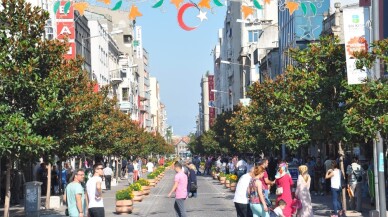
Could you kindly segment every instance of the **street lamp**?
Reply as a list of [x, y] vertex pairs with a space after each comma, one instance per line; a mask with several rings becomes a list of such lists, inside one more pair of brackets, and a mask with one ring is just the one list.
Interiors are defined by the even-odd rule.
[[[101, 35], [97, 35], [84, 38], [85, 37], [81, 37], [81, 54], [83, 58], [85, 58], [84, 54], [85, 44], [85, 40], [89, 39], [103, 36], [103, 34], [99, 34]], [[122, 34], [123, 32], [123, 30], [117, 30], [115, 31], [110, 32], [112, 33], [108, 33], [108, 35], [115, 35]], [[91, 71], [90, 74], [90, 79], [93, 80], [93, 75], [92, 77], [93, 73]], [[85, 63], [82, 66], [84, 70], [84, 65]]]
[[[229, 92], [218, 90], [212, 89], [211, 92], [218, 93], [223, 93], [228, 95], [229, 97]], [[231, 93], [231, 99], [232, 103], [228, 103], [231, 104], [231, 108], [233, 112], [233, 101], [234, 103], [233, 98], [233, 93]], [[229, 102], [229, 98], [228, 96], [228, 100]]]

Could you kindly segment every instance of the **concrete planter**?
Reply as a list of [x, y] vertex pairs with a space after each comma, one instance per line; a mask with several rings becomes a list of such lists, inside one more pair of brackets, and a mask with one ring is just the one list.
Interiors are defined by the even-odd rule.
[[141, 202], [143, 199], [143, 195], [142, 191], [134, 191], [132, 192], [134, 197], [133, 200], [135, 202]]
[[233, 193], [236, 189], [236, 182], [232, 182], [231, 184], [230, 182], [230, 189]]
[[220, 182], [221, 184], [225, 184], [226, 178], [227, 177], [220, 177]]
[[117, 201], [116, 202], [116, 213], [119, 214], [127, 214], [132, 213], [133, 207], [133, 201], [131, 200], [119, 200]]
[[226, 180], [225, 182], [225, 186], [226, 188], [230, 188], [230, 180]]
[[150, 191], [151, 187], [149, 186], [142, 186], [142, 189], [143, 195], [149, 195], [150, 193]]

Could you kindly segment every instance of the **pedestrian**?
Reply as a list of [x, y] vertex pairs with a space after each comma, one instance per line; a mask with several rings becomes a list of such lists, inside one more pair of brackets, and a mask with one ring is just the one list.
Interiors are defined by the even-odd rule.
[[250, 208], [252, 211], [253, 217], [269, 217], [269, 211], [267, 206], [265, 197], [263, 193], [263, 185], [260, 179], [263, 178], [265, 169], [261, 166], [256, 166], [254, 167], [253, 168], [253, 177], [250, 182], [249, 185], [247, 192], [249, 199], [250, 204]]
[[81, 184], [84, 180], [85, 174], [83, 169], [80, 169], [76, 170], [73, 176], [73, 180], [68, 180], [71, 181], [66, 187], [65, 192], [63, 197], [63, 201], [67, 204], [67, 212], [69, 216], [74, 217], [80, 217], [87, 216], [86, 213], [86, 208], [85, 191]]
[[[278, 205], [273, 211], [274, 215], [277, 217], [284, 217], [283, 212], [283, 211], [285, 208], [287, 204], [286, 203], [284, 200], [279, 200]], [[271, 217], [273, 216], [271, 215], [270, 215]]]
[[134, 180], [134, 167], [131, 161], [128, 161], [127, 167], [128, 175], [128, 181], [129, 185], [133, 184]]
[[[328, 173], [326, 172], [332, 168], [332, 165], [333, 157], [329, 156], [331, 157], [328, 157], [324, 163], [325, 170], [325, 174]], [[325, 186], [326, 194], [330, 194], [328, 193], [331, 192], [331, 186], [330, 179], [326, 179], [325, 177]]]
[[47, 183], [48, 171], [45, 163], [41, 163], [37, 173], [38, 180], [41, 182], [42, 182], [41, 189], [41, 195], [46, 195], [47, 191]]
[[151, 158], [146, 165], [148, 174], [153, 172], [154, 168], [154, 164], [152, 163]]
[[259, 166], [261, 166], [265, 169], [264, 172], [263, 177], [259, 179], [262, 183], [263, 188], [264, 192], [264, 195], [267, 200], [269, 200], [269, 191], [270, 187], [274, 185], [276, 183], [273, 181], [269, 180], [267, 171], [266, 170], [268, 167], [269, 162], [267, 158], [263, 158], [259, 163]]
[[352, 191], [354, 193], [354, 197], [350, 197], [349, 203], [350, 205], [350, 209], [357, 210], [355, 211], [361, 212], [362, 194], [363, 177], [364, 173], [363, 169], [359, 163], [358, 164], [358, 159], [357, 157], [353, 157], [353, 159], [352, 164], [351, 164], [347, 167], [347, 171], [346, 173], [348, 177], [348, 186]]
[[248, 169], [247, 171], [247, 162], [244, 160], [242, 159], [238, 161], [236, 166], [237, 170], [237, 175], [238, 179], [243, 175], [247, 173]]
[[139, 170], [138, 165], [139, 167], [138, 163], [139, 162], [135, 159], [133, 163], [134, 170], [133, 173], [134, 173], [133, 177], [133, 181], [136, 182], [138, 180]]
[[314, 192], [315, 194], [317, 190], [315, 187], [315, 175], [314, 171], [315, 167], [315, 163], [312, 157], [308, 157], [306, 165], [308, 168], [308, 173], [312, 179], [311, 180], [312, 185], [311, 186], [310, 190]]
[[237, 217], [248, 217], [253, 216], [252, 212], [249, 205], [249, 200], [247, 196], [247, 189], [252, 178], [253, 178], [254, 174], [253, 175], [253, 170], [252, 170], [247, 173], [241, 176], [241, 177], [238, 181], [236, 188], [233, 202], [234, 202], [237, 214]]
[[283, 211], [284, 216], [287, 217], [291, 217], [292, 213], [292, 202], [291, 187], [293, 183], [291, 176], [288, 171], [288, 167], [287, 163], [283, 162], [281, 162], [278, 167], [277, 173], [275, 176], [275, 182], [277, 187], [276, 191], [277, 199], [276, 198], [277, 205], [280, 200], [284, 200], [286, 202], [286, 206]]
[[235, 165], [233, 163], [232, 159], [229, 159], [228, 165], [229, 173], [230, 174], [235, 174]]
[[66, 187], [68, 182], [67, 175], [67, 169], [64, 167], [63, 166], [61, 173], [61, 193], [63, 193]]
[[182, 169], [182, 164], [177, 161], [174, 164], [174, 169], [176, 172], [174, 180], [174, 184], [171, 190], [168, 195], [168, 197], [171, 197], [172, 193], [175, 192], [175, 200], [174, 207], [176, 214], [177, 217], [187, 217], [186, 212], [184, 204], [184, 202], [188, 195], [187, 190], [188, 178], [187, 176]]
[[311, 202], [311, 197], [309, 189], [310, 189], [311, 179], [312, 179], [308, 173], [308, 169], [306, 165], [302, 165], [298, 167], [299, 173], [299, 174], [297, 182], [297, 186], [295, 194], [296, 198], [300, 200], [302, 205], [301, 209], [298, 210], [297, 215], [299, 217], [311, 217], [313, 216], [313, 212]]
[[109, 166], [109, 164], [106, 164], [106, 166], [103, 170], [103, 174], [105, 182], [106, 190], [111, 190], [111, 181], [113, 173], [113, 171]]
[[315, 179], [314, 181], [316, 193], [321, 195], [322, 197], [323, 193], [323, 186], [324, 181], [325, 169], [320, 157], [318, 157], [314, 167]]
[[[197, 196], [197, 189], [198, 187], [197, 182], [196, 167], [194, 164], [189, 164], [188, 169], [189, 169], [188, 184], [188, 189], [187, 187], [189, 194], [188, 192], [188, 196], [189, 198], [193, 197], [196, 198]], [[191, 192], [191, 196], [190, 194]]]
[[332, 200], [333, 206], [333, 215], [336, 216], [341, 215], [342, 213], [342, 205], [339, 199], [339, 196], [341, 192], [341, 172], [338, 168], [336, 161], [332, 161], [332, 168], [327, 171], [325, 177], [326, 179], [330, 179], [331, 183]]
[[51, 190], [53, 193], [55, 195], [59, 194], [59, 170], [58, 172], [57, 167], [58, 166], [54, 165], [51, 172], [51, 186], [52, 184]]
[[104, 173], [103, 170], [104, 169], [102, 163], [96, 163], [93, 167], [93, 177], [89, 179], [86, 185], [86, 188], [88, 196], [88, 204], [89, 208], [88, 211], [90, 217], [103, 217], [105, 216], [103, 200], [102, 195], [102, 187], [101, 189], [102, 181], [102, 177]]

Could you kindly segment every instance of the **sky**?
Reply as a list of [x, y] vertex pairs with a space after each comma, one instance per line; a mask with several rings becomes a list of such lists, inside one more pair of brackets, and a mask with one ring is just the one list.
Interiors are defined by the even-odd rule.
[[201, 23], [200, 19], [196, 17], [200, 12], [196, 7], [188, 8], [184, 14], [183, 19], [188, 26], [198, 26], [198, 28], [192, 31], [184, 31], [178, 24], [177, 17], [178, 11], [175, 6], [170, 3], [170, 0], [165, 0], [162, 7], [154, 10], [151, 6], [157, 1], [148, 1], [137, 4], [139, 11], [144, 15], [136, 19], [136, 26], [142, 26], [143, 46], [149, 54], [150, 75], [156, 77], [159, 82], [160, 88], [160, 97], [162, 102], [166, 105], [167, 113], [167, 123], [172, 126], [175, 135], [187, 135], [191, 132], [195, 132], [196, 123], [195, 121], [198, 114], [198, 103], [201, 99], [200, 78], [208, 71], [213, 74], [213, 56], [212, 51], [216, 45], [218, 34], [218, 29], [222, 28], [225, 16], [226, 6], [218, 7], [211, 3], [213, 13], [206, 8], [201, 10], [207, 13], [208, 20], [205, 20]]

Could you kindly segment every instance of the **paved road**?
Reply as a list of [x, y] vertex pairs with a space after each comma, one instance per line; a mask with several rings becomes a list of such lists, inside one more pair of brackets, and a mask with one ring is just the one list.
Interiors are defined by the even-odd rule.
[[[220, 217], [218, 216], [229, 217], [236, 217], [233, 201], [233, 193], [224, 188], [215, 181], [209, 177], [198, 176], [198, 198], [188, 198], [185, 203], [187, 211], [189, 217]], [[133, 212], [130, 216], [153, 217], [171, 217], [175, 216], [175, 212], [173, 208], [174, 200], [173, 198], [168, 198], [167, 196], [173, 184], [173, 180], [175, 172], [171, 170], [167, 170], [164, 178], [159, 182], [155, 188], [151, 189], [151, 194], [145, 198], [142, 202], [135, 203]], [[114, 200], [106, 198], [105, 206], [106, 208], [106, 217], [115, 216], [114, 212]]]

